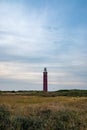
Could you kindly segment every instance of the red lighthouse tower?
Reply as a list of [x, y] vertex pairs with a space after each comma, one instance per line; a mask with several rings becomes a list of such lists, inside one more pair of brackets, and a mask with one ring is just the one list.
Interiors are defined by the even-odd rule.
[[47, 77], [48, 79], [47, 74], [47, 70], [48, 69], [44, 68], [43, 77], [43, 91], [46, 92], [48, 91], [48, 82]]

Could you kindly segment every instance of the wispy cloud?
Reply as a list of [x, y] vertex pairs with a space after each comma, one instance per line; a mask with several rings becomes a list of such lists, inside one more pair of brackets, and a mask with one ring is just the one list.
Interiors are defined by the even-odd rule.
[[[5, 85], [10, 86], [11, 90], [11, 85], [13, 85], [12, 89], [17, 89], [18, 86], [23, 86], [18, 88], [19, 89], [24, 89], [24, 82], [27, 90], [30, 85], [29, 89], [40, 89], [41, 91], [42, 85], [42, 75], [43, 67], [47, 67], [49, 71], [49, 90], [57, 89], [70, 88], [75, 88], [86, 89], [87, 83], [86, 78], [87, 80], [87, 70], [86, 72], [87, 64], [86, 58], [87, 56], [87, 43], [86, 45], [87, 37], [87, 25], [85, 21], [87, 21], [86, 15], [87, 9], [87, 3], [83, 3], [78, 0], [71, 2], [69, 0], [60, 2], [56, 0], [50, 3], [46, 1], [44, 3], [42, 0], [36, 3], [34, 0], [29, 2], [30, 1], [20, 1], [10, 2], [12, 1], [6, 2], [0, 1], [0, 74], [1, 84], [4, 88], [8, 89], [10, 88]], [[14, 83], [16, 84], [16, 88], [14, 87]], [[36, 88], [35, 86], [36, 83]]]

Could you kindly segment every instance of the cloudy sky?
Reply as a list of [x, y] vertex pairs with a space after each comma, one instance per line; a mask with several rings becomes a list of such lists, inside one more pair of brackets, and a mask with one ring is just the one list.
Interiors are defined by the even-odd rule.
[[43, 72], [44, 67], [47, 67], [49, 80], [49, 91], [52, 91], [62, 89], [87, 89], [87, 0], [0, 0], [0, 90], [42, 90], [43, 88], [42, 82]]

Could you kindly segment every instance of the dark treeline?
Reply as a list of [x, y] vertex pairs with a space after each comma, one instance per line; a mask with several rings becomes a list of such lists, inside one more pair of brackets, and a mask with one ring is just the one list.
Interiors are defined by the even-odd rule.
[[0, 91], [0, 95], [8, 94], [7, 95], [9, 94], [14, 95], [14, 94], [18, 95], [22, 95], [35, 96], [43, 96], [50, 97], [63, 96], [67, 96], [78, 97], [76, 96], [83, 97], [87, 97], [87, 90], [64, 90], [52, 91], [48, 92], [38, 91], [32, 91], [21, 90], [17, 91]]

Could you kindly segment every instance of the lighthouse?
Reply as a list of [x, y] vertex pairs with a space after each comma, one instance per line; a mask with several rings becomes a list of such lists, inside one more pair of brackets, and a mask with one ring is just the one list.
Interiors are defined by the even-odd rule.
[[44, 68], [43, 77], [43, 91], [46, 92], [48, 91], [48, 81], [47, 70], [48, 69]]

